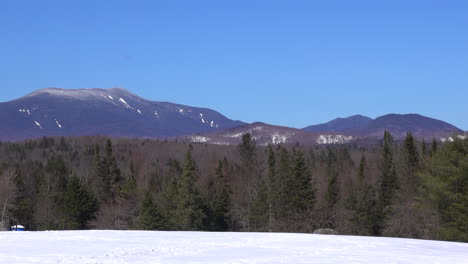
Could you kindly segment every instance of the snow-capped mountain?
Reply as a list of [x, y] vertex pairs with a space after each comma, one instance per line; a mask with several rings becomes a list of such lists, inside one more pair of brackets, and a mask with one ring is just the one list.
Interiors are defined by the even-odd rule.
[[353, 140], [352, 136], [332, 132], [322, 133], [304, 131], [300, 129], [271, 125], [259, 122], [254, 123], [215, 132], [181, 137], [177, 140], [183, 140], [187, 142], [207, 143], [209, 144], [230, 145], [239, 144], [242, 139], [242, 135], [249, 132], [253, 137], [258, 145], [293, 144], [299, 143], [303, 145], [330, 144], [342, 144], [347, 143]]
[[218, 112], [205, 108], [200, 108], [166, 102], [149, 101], [121, 88], [99, 89], [70, 89], [48, 88], [35, 91], [21, 98], [0, 104], [0, 140], [21, 140], [46, 136], [89, 135], [105, 135], [119, 137], [137, 137], [162, 138], [215, 131], [242, 125], [243, 122], [230, 120]]
[[381, 138], [385, 130], [387, 130], [397, 139], [401, 139], [405, 137], [407, 132], [412, 132], [414, 136], [420, 139], [428, 139], [446, 137], [455, 134], [463, 133], [463, 131], [456, 127], [448, 123], [435, 119], [416, 114], [389, 114], [372, 119], [358, 115], [353, 116], [346, 118], [338, 118], [327, 123], [304, 128], [305, 131], [331, 131], [348, 135], [360, 138]]

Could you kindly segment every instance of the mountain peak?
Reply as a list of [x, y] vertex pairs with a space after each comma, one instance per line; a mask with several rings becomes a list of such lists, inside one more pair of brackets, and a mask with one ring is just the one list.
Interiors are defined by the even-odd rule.
[[244, 124], [243, 122], [231, 120], [216, 111], [206, 108], [200, 108], [164, 102], [150, 101], [138, 96], [123, 88], [116, 88], [68, 89], [51, 87], [35, 91], [23, 97], [8, 102], [0, 103], [0, 124], [4, 125], [0, 131], [0, 140], [20, 140], [48, 136], [89, 135], [103, 135], [123, 137], [133, 137], [164, 138], [197, 133], [211, 132]]
[[138, 96], [123, 88], [118, 87], [110, 88], [87, 88], [69, 89], [53, 87], [41, 89], [32, 92], [21, 98], [29, 98], [37, 96], [69, 97], [69, 98], [85, 100], [89, 99], [93, 97], [108, 97], [109, 95], [114, 96], [127, 96], [138, 97]]
[[361, 115], [357, 114], [349, 117], [343, 118], [337, 118], [326, 123], [315, 125], [309, 126], [304, 128], [305, 131], [313, 132], [328, 131], [339, 131], [356, 127], [362, 126], [368, 124], [372, 119], [368, 117]]

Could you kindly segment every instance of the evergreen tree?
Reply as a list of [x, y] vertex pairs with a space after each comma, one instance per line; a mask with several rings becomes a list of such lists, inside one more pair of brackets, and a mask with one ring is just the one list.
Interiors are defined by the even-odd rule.
[[326, 191], [325, 197], [329, 209], [332, 209], [338, 201], [339, 197], [338, 198], [339, 192], [339, 188], [338, 184], [337, 179], [338, 174], [334, 171], [330, 169], [327, 189], [327, 193]]
[[268, 231], [271, 232], [273, 227], [273, 222], [274, 220], [277, 201], [279, 188], [278, 187], [278, 183], [276, 177], [276, 158], [275, 153], [272, 146], [270, 144], [268, 147], [268, 156], [267, 154], [268, 168], [267, 180], [268, 190]]
[[95, 171], [98, 181], [98, 193], [100, 200], [106, 201], [113, 196], [116, 188], [118, 184], [122, 180], [122, 176], [112, 149], [112, 143], [110, 139], [107, 139], [106, 144], [106, 151], [105, 156], [101, 158], [99, 151], [99, 147], [96, 146], [95, 153], [94, 163], [95, 167]]
[[95, 214], [97, 210], [97, 204], [96, 200], [91, 193], [90, 193], [82, 186], [78, 177], [74, 174], [70, 179], [67, 185], [63, 201], [63, 205], [62, 210], [65, 216], [66, 226], [69, 229], [82, 229], [86, 228], [88, 222], [95, 217]]
[[374, 228], [374, 235], [380, 235], [387, 216], [390, 214], [391, 210], [390, 206], [395, 192], [398, 188], [398, 182], [395, 168], [393, 158], [393, 138], [389, 132], [385, 130], [384, 135], [384, 139], [381, 156], [379, 187], [378, 191], [377, 210], [376, 218], [374, 218], [376, 222], [373, 224]]
[[437, 151], [437, 142], [435, 138], [433, 138], [431, 148], [431, 156], [433, 156]]
[[141, 205], [138, 226], [139, 229], [144, 230], [166, 230], [167, 226], [166, 220], [162, 213], [162, 212], [158, 205], [153, 201], [151, 193], [148, 191], [146, 191]]
[[411, 132], [408, 132], [406, 136], [404, 143], [405, 152], [406, 156], [406, 162], [409, 168], [413, 173], [418, 169], [419, 163], [419, 153], [418, 153], [416, 145], [415, 140]]
[[365, 174], [366, 163], [366, 159], [364, 154], [362, 154], [361, 157], [358, 169], [358, 174], [357, 172], [358, 179], [360, 183], [363, 181]]
[[425, 140], [423, 138], [421, 146], [421, 154], [423, 155], [420, 155], [424, 158], [426, 156], [427, 152], [426, 148], [427, 148]]
[[177, 192], [178, 198], [178, 203], [177, 207], [178, 215], [178, 222], [181, 230], [206, 230], [206, 208], [199, 193], [194, 187], [197, 170], [196, 164], [191, 155], [193, 147], [190, 145], [186, 155], [186, 159], [183, 168], [182, 174], [178, 183], [178, 188]]
[[238, 145], [238, 149], [240, 156], [241, 160], [241, 164], [240, 169], [242, 182], [246, 184], [245, 188], [242, 188], [243, 192], [246, 192], [240, 195], [242, 198], [240, 205], [244, 212], [242, 214], [247, 224], [247, 228], [250, 232], [250, 223], [252, 211], [252, 203], [255, 198], [256, 186], [260, 178], [258, 175], [258, 165], [256, 151], [256, 143], [253, 137], [250, 133], [246, 133], [242, 135], [242, 142]]
[[131, 198], [131, 197], [136, 195], [138, 190], [137, 189], [136, 177], [135, 170], [133, 165], [133, 161], [131, 161], [130, 166], [130, 174], [124, 181], [120, 187], [120, 194], [126, 198]]
[[[439, 234], [439, 238], [448, 240], [468, 242], [468, 144], [468, 140], [462, 140], [457, 138], [453, 142], [445, 143], [435, 152], [430, 161], [430, 165], [424, 172], [419, 175], [422, 180], [423, 186], [423, 192], [420, 200], [422, 204], [427, 201], [426, 206], [431, 208], [439, 214], [437, 221], [439, 223], [438, 227], [435, 231]], [[428, 227], [434, 229], [434, 226]]]
[[289, 208], [294, 212], [303, 212], [313, 207], [315, 200], [315, 193], [311, 181], [311, 177], [308, 166], [305, 161], [304, 156], [302, 150], [295, 148], [292, 154], [293, 158], [290, 177], [287, 178], [286, 186], [287, 194], [287, 198], [289, 202]]
[[15, 182], [16, 186], [17, 194], [12, 212], [13, 219], [16, 224], [21, 224], [27, 227], [28, 230], [31, 230], [32, 225], [33, 213], [33, 207], [31, 197], [27, 192], [22, 173], [20, 169], [16, 167], [16, 171]]
[[252, 207], [249, 221], [250, 223], [250, 231], [254, 232], [261, 231], [268, 231], [268, 226], [269, 214], [268, 216], [269, 205], [268, 184], [265, 182], [261, 182], [259, 189], [252, 203]]
[[231, 219], [230, 211], [231, 207], [231, 192], [225, 175], [224, 174], [224, 166], [228, 166], [226, 165], [220, 160], [216, 168], [214, 181], [210, 182], [208, 189], [209, 195], [208, 202], [209, 200], [209, 208], [208, 219], [210, 223], [209, 226], [209, 230], [216, 231], [224, 231], [228, 230]]

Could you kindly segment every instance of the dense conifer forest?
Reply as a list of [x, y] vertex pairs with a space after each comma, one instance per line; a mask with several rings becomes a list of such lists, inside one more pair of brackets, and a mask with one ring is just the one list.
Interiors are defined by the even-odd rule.
[[143, 139], [111, 139], [104, 137], [45, 138], [17, 143], [0, 143], [0, 200], [2, 221], [8, 224], [22, 224], [29, 230], [103, 229], [184, 230], [280, 232], [311, 232], [320, 228], [332, 228], [342, 234], [404, 237], [461, 241], [468, 242], [468, 140], [457, 139], [446, 143], [417, 141], [409, 132], [404, 141], [395, 141], [387, 131], [382, 141], [359, 142], [343, 145], [328, 145], [311, 147], [274, 145], [258, 146], [251, 134], [244, 134], [239, 146], [194, 144]]

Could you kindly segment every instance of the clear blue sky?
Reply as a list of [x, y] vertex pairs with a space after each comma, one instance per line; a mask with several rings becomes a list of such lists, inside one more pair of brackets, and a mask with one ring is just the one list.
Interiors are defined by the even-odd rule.
[[37, 89], [49, 87], [76, 88], [93, 88], [124, 87], [144, 98], [212, 108], [231, 118], [248, 122], [261, 121], [278, 125], [301, 127], [355, 114], [361, 114], [373, 117], [389, 113], [418, 113], [447, 121], [463, 129], [468, 129], [468, 1], [431, 0], [353, 1], [293, 1], [192, 0], [144, 1], [91, 1], [3, 0], [0, 5], [0, 102], [9, 101]]

